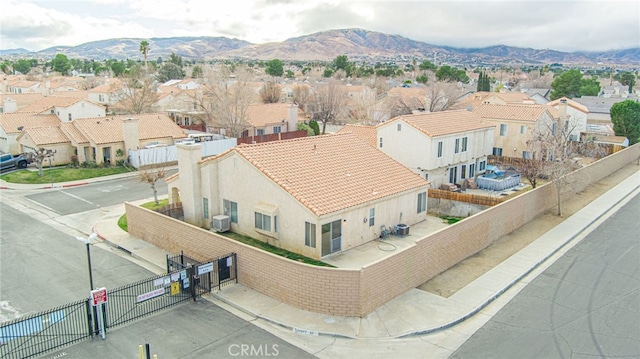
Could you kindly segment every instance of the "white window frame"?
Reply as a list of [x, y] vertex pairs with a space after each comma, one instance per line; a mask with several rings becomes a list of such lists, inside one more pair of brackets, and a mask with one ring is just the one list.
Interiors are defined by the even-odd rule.
[[443, 149], [443, 143], [444, 142], [440, 141], [438, 143], [437, 153], [437, 157], [440, 158], [442, 157]]
[[369, 211], [369, 215], [368, 219], [369, 227], [371, 227], [375, 225], [375, 208], [370, 208]]
[[311, 247], [312, 248], [316, 248], [316, 225], [315, 223], [305, 222], [305, 246]]

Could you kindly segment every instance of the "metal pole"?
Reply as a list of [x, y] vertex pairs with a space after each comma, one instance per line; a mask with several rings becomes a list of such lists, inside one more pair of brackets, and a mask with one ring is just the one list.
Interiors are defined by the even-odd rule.
[[89, 239], [87, 239], [86, 244], [87, 250], [88, 266], [90, 285], [91, 289], [89, 290], [93, 290], [94, 288], [92, 274], [91, 258], [90, 251], [90, 243]]
[[53, 188], [53, 181], [52, 164], [51, 157], [49, 157], [50, 174], [51, 182], [51, 188]]

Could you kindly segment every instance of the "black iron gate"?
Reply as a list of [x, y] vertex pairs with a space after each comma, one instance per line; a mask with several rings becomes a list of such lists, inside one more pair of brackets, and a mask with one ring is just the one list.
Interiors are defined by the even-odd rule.
[[213, 259], [203, 263], [185, 255], [182, 251], [181, 254], [167, 255], [167, 271], [179, 270], [194, 267], [196, 268], [195, 273], [197, 280], [197, 289], [204, 291], [209, 292], [213, 289], [219, 290], [223, 287], [230, 284], [237, 283], [237, 254], [233, 253]]

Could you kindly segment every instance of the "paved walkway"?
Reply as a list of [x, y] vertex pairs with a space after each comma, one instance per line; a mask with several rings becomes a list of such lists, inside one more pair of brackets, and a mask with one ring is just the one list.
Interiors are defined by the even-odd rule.
[[[490, 315], [499, 308], [486, 308], [490, 303], [511, 297], [528, 282], [559, 256], [575, 244], [613, 212], [612, 209], [640, 192], [640, 170], [629, 177], [529, 245], [448, 298], [420, 290], [414, 289], [378, 308], [364, 318], [331, 316], [304, 311], [278, 301], [239, 284], [225, 288], [221, 291], [212, 294], [211, 300], [227, 307], [231, 306], [255, 318], [259, 318], [302, 334], [335, 336], [339, 337], [368, 339], [373, 338], [399, 338], [436, 332], [456, 325], [480, 312]], [[166, 252], [123, 231], [117, 225], [117, 220], [124, 212], [124, 204], [106, 208], [107, 214], [95, 224], [94, 230], [100, 238], [140, 259], [150, 263], [153, 270], [160, 274], [166, 270]], [[69, 183], [60, 186], [71, 186], [75, 184]], [[5, 182], [1, 186], [8, 186]]]

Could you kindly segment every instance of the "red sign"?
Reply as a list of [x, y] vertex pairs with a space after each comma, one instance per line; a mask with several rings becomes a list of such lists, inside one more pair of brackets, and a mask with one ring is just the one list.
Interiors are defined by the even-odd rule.
[[91, 296], [92, 303], [93, 307], [107, 302], [107, 292], [106, 288], [100, 288], [90, 292]]

